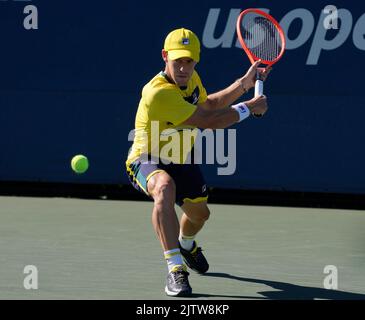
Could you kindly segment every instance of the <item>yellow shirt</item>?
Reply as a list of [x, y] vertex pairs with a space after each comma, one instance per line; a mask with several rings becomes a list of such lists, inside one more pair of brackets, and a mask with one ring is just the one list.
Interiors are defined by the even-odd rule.
[[138, 108], [135, 120], [135, 134], [133, 144], [130, 150], [127, 161], [127, 165], [134, 161], [143, 154], [147, 154], [176, 163], [184, 163], [193, 145], [196, 135], [195, 127], [180, 125], [185, 121], [193, 114], [196, 109], [196, 104], [204, 103], [207, 98], [207, 93], [201, 82], [199, 75], [194, 71], [192, 76], [188, 83], [186, 88], [181, 89], [175, 83], [170, 83], [166, 75], [162, 72], [157, 75], [148, 83], [144, 86]]

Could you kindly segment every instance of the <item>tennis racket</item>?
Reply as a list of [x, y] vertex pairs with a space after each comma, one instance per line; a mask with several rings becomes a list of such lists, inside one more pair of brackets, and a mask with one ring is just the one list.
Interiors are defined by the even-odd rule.
[[[272, 16], [261, 10], [250, 8], [241, 12], [237, 20], [236, 29], [238, 38], [241, 45], [252, 64], [258, 60], [267, 67], [272, 65], [280, 60], [285, 50], [285, 35], [280, 25]], [[263, 95], [263, 82], [258, 71], [255, 86], [255, 97]]]

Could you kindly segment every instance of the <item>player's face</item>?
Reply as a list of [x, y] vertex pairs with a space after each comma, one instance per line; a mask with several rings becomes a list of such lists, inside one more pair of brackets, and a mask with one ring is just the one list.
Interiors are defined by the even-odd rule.
[[187, 58], [183, 58], [185, 57], [174, 60], [167, 59], [166, 66], [166, 70], [169, 77], [179, 86], [186, 86], [192, 75], [195, 67], [196, 63], [193, 59], [186, 57]]

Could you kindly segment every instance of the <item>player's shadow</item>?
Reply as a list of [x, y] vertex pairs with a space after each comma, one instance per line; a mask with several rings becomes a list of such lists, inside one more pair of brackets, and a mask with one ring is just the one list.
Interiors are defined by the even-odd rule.
[[212, 277], [225, 278], [245, 282], [257, 283], [266, 285], [277, 290], [275, 291], [264, 291], [256, 292], [263, 297], [235, 296], [201, 294], [197, 293], [192, 296], [199, 297], [227, 297], [231, 298], [264, 299], [287, 300], [291, 299], [302, 300], [324, 299], [333, 300], [365, 300], [365, 294], [361, 294], [320, 288], [301, 286], [288, 283], [268, 280], [240, 277], [224, 273], [207, 273], [203, 276]]

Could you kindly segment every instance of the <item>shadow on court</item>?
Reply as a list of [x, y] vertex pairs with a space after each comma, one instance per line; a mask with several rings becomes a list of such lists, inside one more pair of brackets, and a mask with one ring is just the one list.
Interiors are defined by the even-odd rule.
[[193, 294], [193, 297], [197, 298], [202, 297], [225, 297], [230, 298], [253, 299], [262, 299], [285, 300], [291, 299], [302, 300], [324, 299], [335, 300], [365, 300], [365, 295], [361, 294], [320, 288], [300, 286], [288, 283], [267, 280], [239, 277], [225, 273], [207, 273], [202, 276], [209, 277], [225, 278], [245, 282], [263, 284], [278, 290], [279, 291], [267, 291], [257, 292], [264, 297], [259, 297], [241, 296], [237, 295], [235, 296], [202, 294], [198, 293]]

